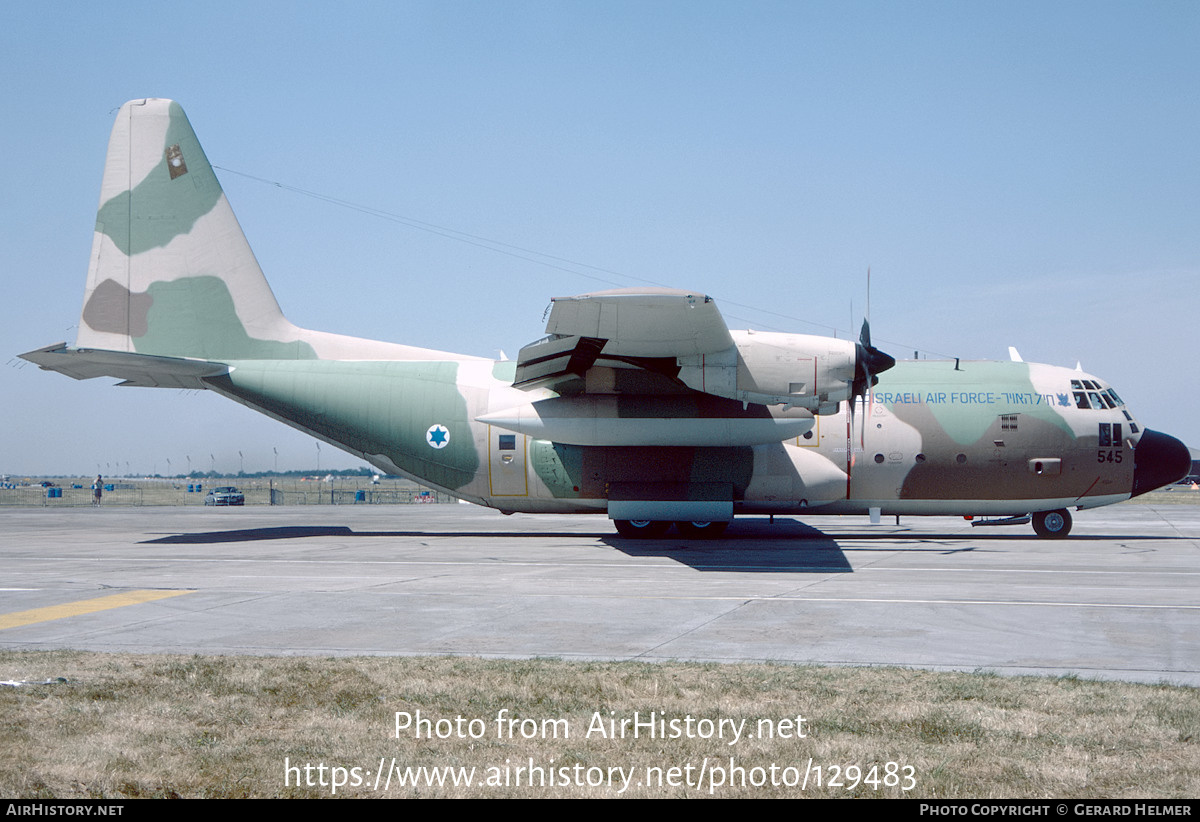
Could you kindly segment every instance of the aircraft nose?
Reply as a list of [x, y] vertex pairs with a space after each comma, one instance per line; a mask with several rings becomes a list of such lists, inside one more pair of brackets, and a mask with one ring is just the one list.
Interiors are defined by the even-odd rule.
[[1162, 433], [1147, 429], [1143, 433], [1136, 446], [1134, 455], [1135, 465], [1133, 484], [1131, 496], [1137, 496], [1179, 480], [1186, 476], [1191, 468], [1191, 456], [1188, 448], [1180, 440]]

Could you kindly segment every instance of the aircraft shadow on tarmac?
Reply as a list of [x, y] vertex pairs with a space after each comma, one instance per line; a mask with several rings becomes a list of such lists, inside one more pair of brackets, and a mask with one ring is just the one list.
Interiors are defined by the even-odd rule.
[[[584, 538], [592, 537], [630, 557], [663, 557], [702, 571], [765, 573], [853, 573], [847, 553], [904, 551], [948, 555], [978, 550], [999, 542], [1042, 542], [1036, 535], [992, 530], [937, 534], [891, 528], [830, 535], [810, 525], [791, 518], [748, 518], [736, 521], [721, 538], [706, 540], [687, 540], [673, 532], [660, 539], [628, 539], [609, 532], [595, 534], [573, 531], [509, 531], [500, 529], [484, 531], [356, 531], [346, 526], [285, 526], [172, 534], [144, 541], [140, 544], [217, 544], [330, 537], [347, 538], [507, 539]], [[1079, 535], [1060, 543], [1065, 549], [1074, 543], [1092, 540], [1113, 541], [1113, 536]], [[1124, 536], [1118, 541], [1126, 543], [1147, 539], [1165, 539], [1160, 536]]]
[[544, 538], [600, 537], [585, 532], [565, 531], [536, 531], [528, 532], [497, 530], [481, 531], [468, 531], [438, 530], [357, 531], [347, 526], [280, 526], [243, 529], [173, 534], [143, 541], [138, 544], [220, 544], [227, 543], [328, 537], [351, 538], [407, 538], [416, 537], [432, 539], [479, 538], [503, 538], [507, 539]]
[[594, 538], [631, 557], [662, 556], [703, 571], [786, 572], [852, 572], [852, 567], [836, 541], [817, 529], [792, 519], [778, 519], [773, 524], [764, 519], [739, 522], [720, 539], [688, 541], [675, 534], [652, 540], [628, 539], [609, 533], [530, 531], [356, 531], [346, 526], [285, 526], [172, 534], [144, 541], [140, 544], [167, 544], [198, 545], [330, 537], [339, 538], [399, 538], [403, 537], [440, 538]]
[[345, 526], [282, 526], [274, 527], [177, 534], [141, 541], [141, 544], [217, 544], [237, 542], [336, 536], [341, 537], [358, 536], [353, 530]]
[[[602, 536], [602, 541], [632, 557], [661, 556], [703, 571], [770, 573], [853, 573], [847, 553], [878, 552], [926, 552], [946, 555], [977, 550], [975, 545], [962, 543], [967, 540], [973, 542], [980, 536], [911, 534], [892, 530], [876, 532], [828, 534], [815, 527], [791, 518], [748, 518], [736, 521], [722, 537], [709, 540], [685, 540], [672, 532], [660, 539], [625, 539], [612, 535]], [[843, 546], [848, 543], [870, 542], [876, 540], [888, 543], [880, 546], [867, 545]], [[896, 545], [911, 539], [911, 544]]]
[[[869, 553], [918, 553], [946, 556], [971, 552], [1005, 550], [1003, 543], [1044, 545], [1044, 541], [1034, 533], [1010, 528], [992, 528], [944, 533], [931, 533], [888, 526], [833, 534], [793, 519], [746, 518], [736, 521], [721, 538], [706, 540], [685, 540], [673, 532], [660, 539], [626, 539], [613, 535], [600, 536], [603, 542], [632, 557], [662, 556], [702, 571], [777, 573], [853, 573], [853, 568], [846, 555]], [[1091, 541], [1114, 542], [1129, 548], [1140, 541], [1182, 539], [1174, 536], [1140, 535], [1115, 537], [1110, 535], [1078, 535], [1056, 544], [1068, 551], [1072, 545]]]
[[631, 557], [660, 557], [667, 558], [701, 571], [764, 573], [851, 573], [853, 569], [838, 542], [818, 529], [792, 519], [778, 519], [771, 523], [766, 520], [749, 519], [735, 522], [724, 535], [716, 539], [694, 540], [685, 539], [672, 531], [659, 539], [628, 539], [613, 535], [602, 535], [601, 541]]

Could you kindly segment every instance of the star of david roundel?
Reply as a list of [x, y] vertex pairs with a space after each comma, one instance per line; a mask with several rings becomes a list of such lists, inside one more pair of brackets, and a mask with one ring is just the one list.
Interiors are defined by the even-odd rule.
[[440, 424], [435, 424], [428, 429], [426, 433], [426, 441], [432, 448], [439, 449], [446, 447], [449, 441], [450, 433], [446, 427]]

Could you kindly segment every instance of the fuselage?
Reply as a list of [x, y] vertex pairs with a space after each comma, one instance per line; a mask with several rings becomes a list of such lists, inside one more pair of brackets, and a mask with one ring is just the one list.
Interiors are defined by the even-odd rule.
[[[1071, 506], [1085, 508], [1119, 502], [1135, 493], [1135, 451], [1144, 431], [1105, 381], [1079, 371], [1034, 363], [983, 361], [910, 361], [898, 363], [851, 412], [847, 401], [833, 414], [815, 417], [805, 433], [773, 443], [729, 446], [704, 443], [673, 446], [580, 445], [535, 437], [478, 420], [498, 411], [556, 395], [512, 388], [513, 363], [449, 359], [382, 362], [323, 360], [231, 362], [230, 374], [204, 380], [217, 391], [362, 456], [381, 470], [408, 476], [467, 500], [510, 512], [605, 512], [616, 488], [631, 486], [691, 489], [690, 494], [729, 495], [736, 513], [864, 513], [875, 507], [885, 514], [1013, 515]], [[706, 411], [698, 406], [627, 394], [613, 396], [608, 426], [635, 431], [668, 415], [681, 429]]]

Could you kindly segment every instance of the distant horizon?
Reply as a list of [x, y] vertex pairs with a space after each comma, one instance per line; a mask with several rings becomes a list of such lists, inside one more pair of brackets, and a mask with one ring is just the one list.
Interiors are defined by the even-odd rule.
[[[186, 479], [279, 477], [370, 476], [378, 476], [382, 479], [408, 479], [397, 475], [387, 474], [368, 466], [360, 468], [292, 470], [243, 472], [230, 472], [208, 471], [165, 475], [132, 473], [128, 474], [106, 474], [101, 471], [98, 475], [104, 478], [125, 479]], [[25, 473], [0, 471], [0, 476], [8, 478], [20, 477], [30, 479], [47, 479], [85, 477], [94, 478], [98, 474], [62, 473]]]

